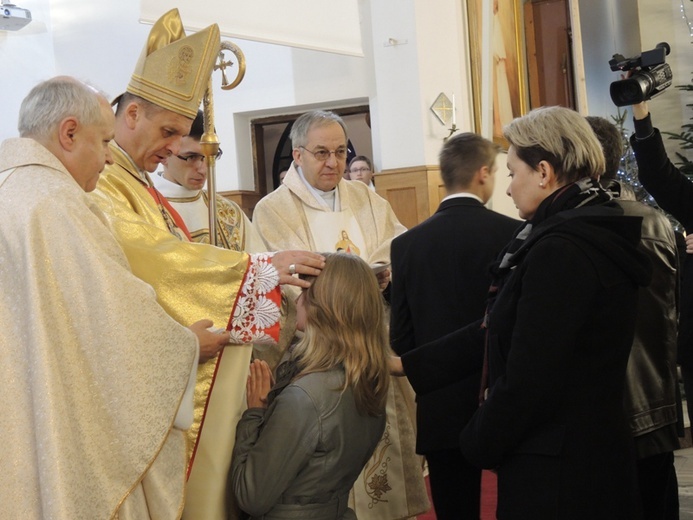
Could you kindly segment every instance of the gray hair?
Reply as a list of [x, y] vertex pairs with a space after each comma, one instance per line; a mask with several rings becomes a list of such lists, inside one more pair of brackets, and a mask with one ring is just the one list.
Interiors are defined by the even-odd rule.
[[18, 129], [20, 137], [29, 137], [42, 139], [48, 138], [65, 118], [74, 117], [83, 125], [99, 124], [102, 117], [100, 98], [102, 94], [96, 89], [70, 77], [60, 76], [42, 82], [35, 86], [23, 100], [19, 111]]
[[342, 128], [347, 139], [347, 129], [345, 124], [341, 117], [334, 113], [327, 111], [315, 110], [302, 114], [294, 123], [290, 132], [290, 137], [292, 144], [292, 148], [296, 148], [307, 145], [307, 133], [314, 127], [326, 126], [327, 124], [338, 123]]
[[519, 158], [535, 169], [544, 160], [550, 163], [556, 172], [557, 180], [562, 184], [567, 184], [585, 177], [598, 178], [605, 170], [605, 158], [600, 144], [586, 120], [576, 112], [567, 108], [554, 106], [538, 108], [514, 120], [504, 128], [504, 136], [514, 148]]

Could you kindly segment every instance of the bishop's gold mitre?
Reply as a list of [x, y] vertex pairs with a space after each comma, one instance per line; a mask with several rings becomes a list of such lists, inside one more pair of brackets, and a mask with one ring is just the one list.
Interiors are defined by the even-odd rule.
[[201, 31], [186, 37], [178, 9], [172, 9], [155, 22], [131, 78], [127, 91], [159, 106], [190, 118], [195, 119], [217, 57], [220, 51], [220, 31], [216, 23]]

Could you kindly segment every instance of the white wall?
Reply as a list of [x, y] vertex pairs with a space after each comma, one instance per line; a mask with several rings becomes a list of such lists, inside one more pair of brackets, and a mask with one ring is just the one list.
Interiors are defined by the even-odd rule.
[[[70, 75], [89, 81], [114, 96], [124, 91], [151, 27], [138, 23], [139, 1], [97, 2], [90, 0], [19, 0], [19, 5], [30, 10], [34, 21], [22, 30], [15, 32], [0, 32], [0, 62], [3, 66], [0, 78], [0, 140], [16, 135], [17, 114], [21, 100], [38, 81], [60, 74]], [[254, 189], [249, 119], [256, 116], [278, 114], [303, 108], [342, 106], [367, 103], [369, 72], [364, 58], [297, 49], [241, 40], [235, 40], [246, 55], [248, 66], [245, 79], [236, 90], [223, 91], [217, 86], [215, 93], [216, 128], [226, 153], [219, 172], [218, 190]]]
[[19, 6], [31, 10], [33, 21], [22, 30], [14, 32], [0, 31], [0, 62], [2, 66], [0, 77], [0, 113], [0, 139], [15, 136], [17, 117], [20, 101], [37, 82], [59, 74], [72, 75], [90, 82], [113, 96], [123, 92], [148, 32], [148, 28], [137, 23], [138, 0], [124, 0], [120, 2], [93, 2], [89, 0], [18, 0]]
[[[245, 79], [235, 91], [215, 90], [216, 126], [226, 154], [219, 170], [219, 190], [254, 189], [250, 129], [252, 118], [321, 107], [327, 108], [370, 103], [372, 116], [373, 157], [378, 170], [434, 163], [447, 131], [428, 110], [438, 92], [455, 93], [458, 106], [457, 121], [462, 131], [471, 129], [471, 100], [466, 56], [468, 46], [463, 13], [464, 2], [456, 0], [359, 0], [365, 57], [353, 57], [240, 40], [235, 41], [246, 54], [248, 67]], [[49, 0], [17, 0], [20, 6], [31, 10], [34, 21], [19, 32], [0, 32], [0, 140], [15, 135], [19, 102], [36, 82], [62, 73], [89, 80], [113, 96], [123, 92], [150, 28], [138, 23], [139, 1]], [[613, 52], [636, 53], [666, 38], [672, 43], [671, 63], [677, 85], [691, 80], [690, 37], [678, 11], [679, 0], [579, 0], [583, 23], [589, 112], [606, 116], [616, 112], [608, 97], [608, 84], [615, 78], [606, 65]], [[685, 99], [673, 88], [651, 103], [658, 127], [676, 132], [691, 113], [684, 110]], [[384, 46], [390, 37], [404, 44]], [[640, 32], [634, 19], [640, 12]]]
[[30, 10], [34, 19], [32, 23], [18, 32], [0, 31], [0, 140], [17, 135], [17, 121], [20, 103], [31, 87], [39, 81], [55, 75], [55, 62], [50, 20], [50, 6], [48, 0], [28, 0], [20, 5]]
[[371, 40], [375, 81], [375, 92], [371, 97], [374, 149], [376, 160], [381, 169], [388, 169], [437, 163], [437, 155], [448, 132], [430, 111], [430, 107], [442, 91], [450, 98], [455, 94], [458, 107], [457, 124], [462, 131], [471, 129], [471, 101], [468, 88], [466, 58], [468, 48], [462, 13], [463, 2], [456, 0], [378, 0], [370, 2], [372, 25]]
[[587, 112], [591, 115], [607, 117], [618, 112], [610, 98], [609, 91], [610, 83], [618, 79], [620, 75], [611, 71], [608, 62], [616, 52], [629, 57], [639, 53], [641, 48], [638, 21], [637, 0], [579, 0], [583, 53], [585, 68], [585, 86], [587, 93]]

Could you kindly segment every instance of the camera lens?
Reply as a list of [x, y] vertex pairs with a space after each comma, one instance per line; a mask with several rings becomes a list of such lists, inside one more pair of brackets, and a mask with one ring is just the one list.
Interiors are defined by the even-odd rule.
[[640, 72], [627, 79], [614, 82], [610, 85], [610, 92], [612, 100], [616, 106], [627, 106], [637, 104], [648, 99], [651, 96], [653, 83], [652, 76], [646, 72]]

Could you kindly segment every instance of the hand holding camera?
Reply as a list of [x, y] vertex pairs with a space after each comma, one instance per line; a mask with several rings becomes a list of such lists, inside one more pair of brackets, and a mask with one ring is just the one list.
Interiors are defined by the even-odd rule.
[[661, 42], [653, 49], [631, 58], [626, 58], [620, 54], [614, 54], [609, 63], [612, 71], [620, 70], [628, 73], [626, 79], [619, 80], [611, 83], [610, 88], [611, 98], [615, 105], [619, 107], [633, 105], [646, 101], [659, 94], [672, 84], [672, 72], [670, 67], [665, 61], [666, 57], [670, 52], [669, 43]]

